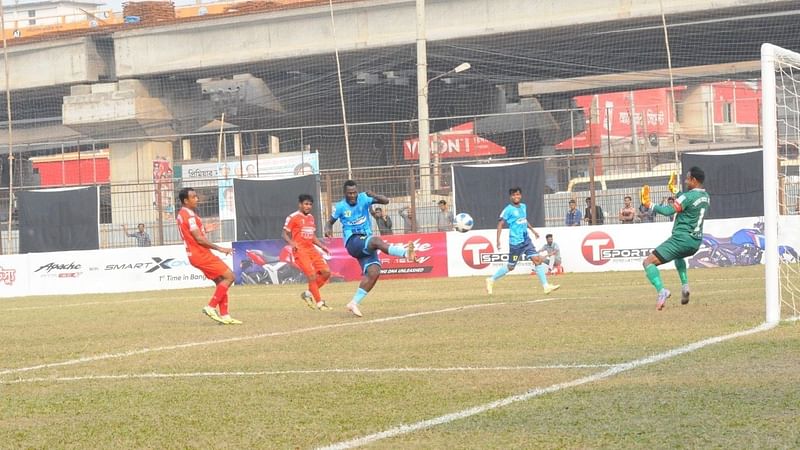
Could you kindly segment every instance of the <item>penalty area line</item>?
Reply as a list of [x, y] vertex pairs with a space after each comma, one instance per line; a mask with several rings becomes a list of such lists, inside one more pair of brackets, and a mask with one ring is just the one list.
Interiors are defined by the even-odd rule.
[[406, 319], [453, 312], [457, 312], [475, 309], [518, 304], [533, 304], [565, 299], [565, 298], [554, 297], [527, 301], [518, 303], [506, 302], [483, 303], [453, 307], [438, 310], [418, 312], [367, 320], [354, 319], [350, 321], [284, 331], [279, 331], [246, 336], [240, 336], [221, 339], [191, 342], [179, 344], [132, 350], [125, 352], [103, 354], [88, 356], [62, 361], [17, 368], [0, 369], [0, 375], [6, 375], [81, 364], [113, 359], [117, 359], [151, 353], [222, 344], [255, 340], [267, 338], [288, 336], [318, 331], [360, 326], [398, 321]]
[[106, 380], [174, 379], [184, 378], [245, 377], [316, 374], [367, 374], [400, 373], [427, 373], [460, 372], [513, 371], [588, 369], [614, 367], [614, 364], [555, 364], [551, 365], [509, 366], [485, 367], [405, 367], [383, 368], [347, 368], [258, 371], [202, 372], [174, 373], [155, 373], [77, 376], [69, 377], [47, 377], [27, 378], [12, 380], [0, 380], [0, 385], [8, 385], [26, 383], [49, 382], [64, 382]]
[[523, 394], [511, 396], [463, 410], [410, 424], [404, 424], [379, 432], [317, 448], [319, 450], [343, 450], [359, 447], [374, 442], [422, 430], [456, 421], [515, 403], [527, 401], [533, 398], [613, 377], [621, 373], [678, 356], [729, 340], [765, 331], [774, 328], [776, 324], [765, 323], [754, 328], [716, 337], [709, 338], [650, 356], [615, 365], [608, 369], [588, 376], [542, 388], [534, 388]]

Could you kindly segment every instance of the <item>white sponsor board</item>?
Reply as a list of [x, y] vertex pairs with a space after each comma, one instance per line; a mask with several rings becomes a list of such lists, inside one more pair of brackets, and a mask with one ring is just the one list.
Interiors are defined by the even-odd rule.
[[[566, 272], [593, 272], [642, 270], [642, 259], [671, 235], [672, 222], [640, 224], [568, 227], [536, 228], [541, 238], [533, 240], [537, 249], [545, 244], [545, 234], [552, 233], [561, 250], [562, 262]], [[508, 231], [503, 229], [500, 251], [496, 245], [496, 230], [479, 230], [466, 233], [448, 232], [448, 275], [455, 276], [491, 275], [508, 260]], [[759, 218], [739, 218], [735, 219], [709, 220], [704, 223], [704, 233], [717, 239], [720, 249], [730, 249], [732, 255], [743, 246], [731, 243], [731, 237], [740, 232], [739, 236], [751, 236], [757, 241], [759, 233], [757, 225]], [[785, 230], [800, 230], [800, 216], [785, 217], [779, 244], [792, 247], [800, 252], [800, 232], [791, 233]], [[712, 266], [739, 265], [745, 263], [741, 258], [737, 261], [719, 259], [716, 253], [705, 260], [701, 260], [699, 251], [695, 266]], [[530, 262], [521, 262], [511, 274], [529, 274], [531, 269]], [[753, 256], [750, 263], [758, 262], [759, 256]], [[662, 268], [673, 269], [674, 265], [670, 263]]]
[[293, 153], [259, 155], [257, 159], [230, 160], [217, 163], [218, 162], [181, 165], [182, 186], [189, 187], [217, 186], [221, 188], [232, 185], [232, 178], [256, 178], [277, 179], [319, 173], [319, 159], [317, 153], [305, 152], [295, 152]]
[[[56, 295], [127, 292], [204, 287], [213, 287], [213, 282], [205, 278], [201, 272], [190, 265], [183, 245], [167, 246], [45, 253], [34, 253], [0, 258], [0, 266], [15, 270], [15, 283], [6, 287], [0, 281], [0, 297], [9, 297], [31, 295]], [[232, 266], [232, 257], [220, 255], [228, 266]]]
[[29, 284], [28, 261], [28, 255], [2, 255], [0, 258], [0, 297], [11, 297], [28, 295]]

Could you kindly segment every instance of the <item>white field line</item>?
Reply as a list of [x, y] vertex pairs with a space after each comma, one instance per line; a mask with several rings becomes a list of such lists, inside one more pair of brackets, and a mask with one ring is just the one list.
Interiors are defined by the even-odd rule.
[[455, 372], [506, 371], [566, 370], [571, 369], [589, 369], [614, 367], [614, 364], [555, 364], [553, 365], [512, 366], [482, 367], [407, 367], [385, 368], [343, 368], [321, 369], [307, 369], [272, 371], [261, 371], [205, 372], [121, 374], [113, 375], [94, 375], [67, 377], [43, 377], [12, 380], [0, 380], [0, 385], [7, 385], [25, 383], [86, 381], [91, 380], [120, 380], [153, 379], [202, 378], [223, 377], [227, 378], [238, 377], [256, 377], [263, 376], [286, 375], [323, 374], [370, 374], [393, 373], [422, 373]]
[[550, 298], [533, 300], [519, 303], [500, 302], [476, 304], [447, 308], [438, 310], [419, 312], [368, 320], [353, 319], [351, 321], [269, 333], [193, 342], [149, 348], [144, 348], [116, 353], [94, 355], [68, 360], [17, 368], [0, 369], [0, 375], [27, 372], [58, 367], [69, 366], [105, 360], [122, 358], [157, 352], [245, 341], [274, 337], [288, 336], [324, 330], [392, 322], [406, 319], [466, 310], [499, 306], [512, 304], [513, 305], [531, 304], [570, 299], [581, 299], [579, 298], [563, 298], [556, 297]]
[[523, 394], [508, 397], [460, 411], [421, 421], [415, 423], [402, 425], [380, 432], [336, 443], [319, 448], [323, 450], [341, 450], [354, 448], [378, 441], [418, 431], [459, 420], [512, 404], [524, 401], [547, 394], [609, 378], [624, 372], [698, 350], [707, 346], [771, 329], [776, 325], [766, 323], [757, 327], [725, 335], [709, 338], [664, 352], [613, 366], [606, 370], [588, 376], [542, 388], [534, 388]]

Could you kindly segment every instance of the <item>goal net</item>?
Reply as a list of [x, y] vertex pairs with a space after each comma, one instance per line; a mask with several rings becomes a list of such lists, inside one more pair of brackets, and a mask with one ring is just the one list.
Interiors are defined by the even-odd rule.
[[798, 152], [800, 148], [800, 54], [769, 44], [763, 44], [762, 49], [762, 93], [764, 180], [765, 225], [766, 309], [766, 320], [771, 323], [783, 319], [798, 319], [800, 308], [800, 262], [797, 255], [800, 248], [797, 231], [800, 227], [800, 180]]

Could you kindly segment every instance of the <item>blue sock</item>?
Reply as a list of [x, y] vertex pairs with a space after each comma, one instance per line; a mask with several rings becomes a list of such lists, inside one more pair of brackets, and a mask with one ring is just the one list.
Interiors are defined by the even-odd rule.
[[405, 257], [406, 255], [406, 250], [404, 246], [402, 245], [393, 245], [395, 244], [388, 246], [388, 251], [389, 255], [395, 256], [398, 257]]
[[361, 288], [358, 288], [358, 289], [352, 299], [353, 302], [357, 304], [361, 303], [368, 293], [368, 292]]
[[535, 270], [538, 277], [542, 285], [542, 286], [546, 286], [548, 284], [547, 280], [546, 275], [547, 266], [544, 264], [540, 264], [535, 266]]
[[495, 281], [504, 276], [509, 272], [508, 268], [506, 265], [502, 265], [495, 273], [492, 277], [493, 278], [491, 279]]

